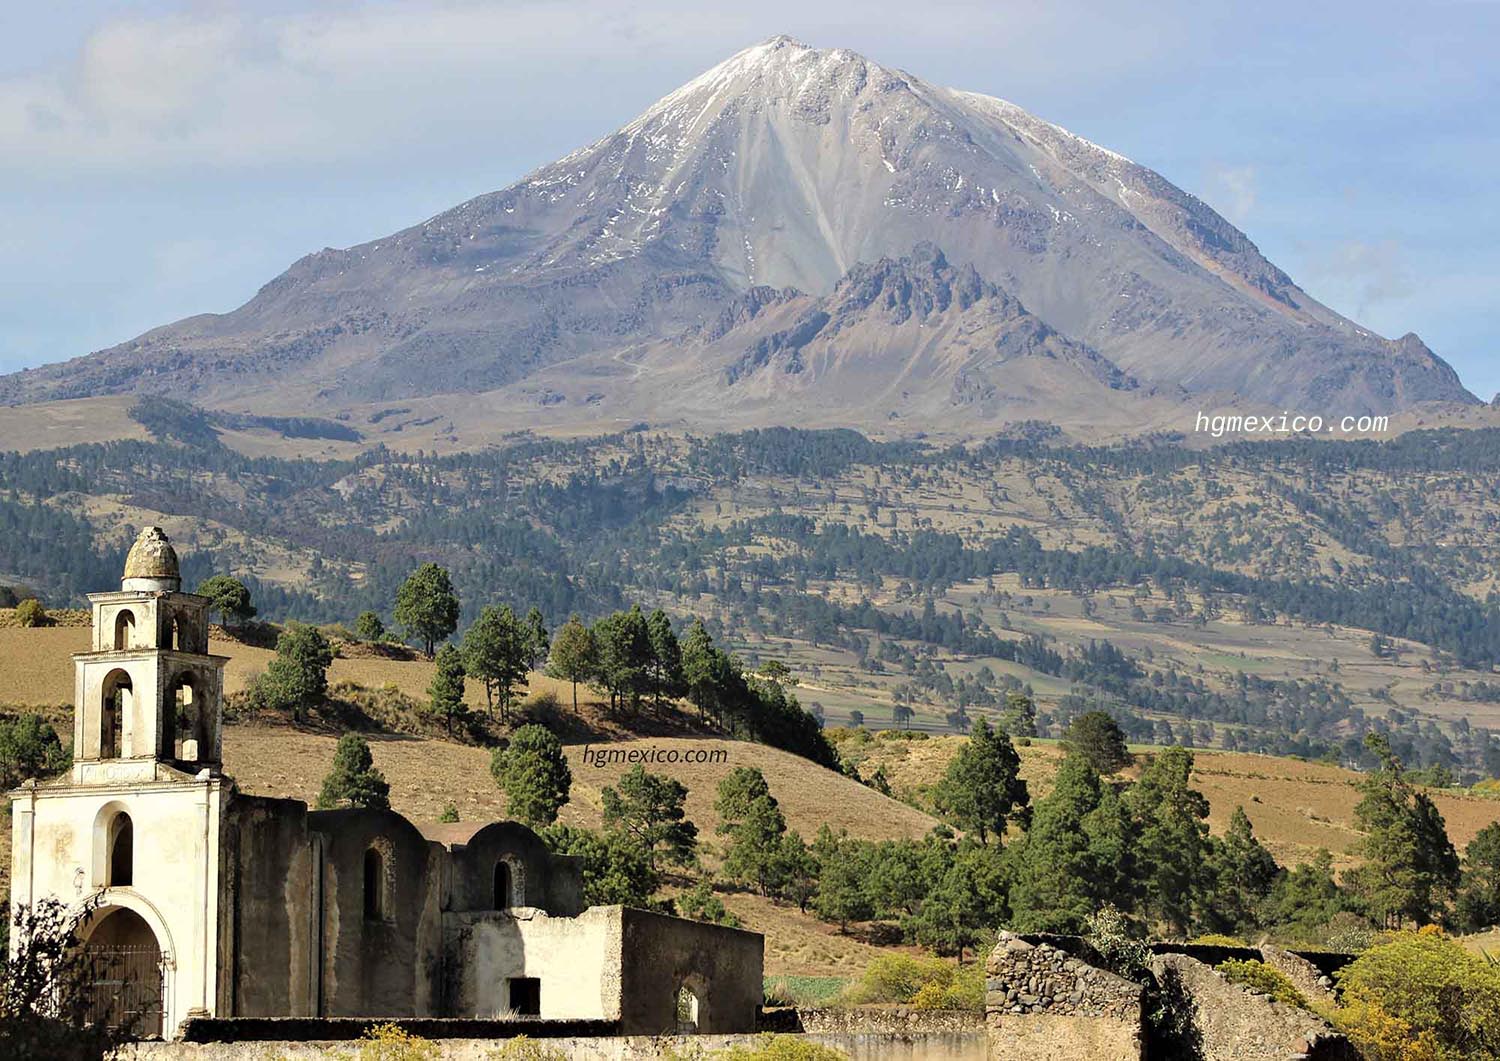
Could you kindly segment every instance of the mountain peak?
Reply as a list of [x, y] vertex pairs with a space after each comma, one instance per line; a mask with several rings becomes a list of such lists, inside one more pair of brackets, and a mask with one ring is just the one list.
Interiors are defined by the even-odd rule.
[[[368, 401], [506, 389], [563, 362], [646, 347], [679, 351], [749, 316], [784, 330], [801, 291], [833, 319], [862, 300], [860, 372], [900, 374], [903, 344], [935, 349], [922, 332], [928, 306], [975, 309], [939, 317], [973, 326], [977, 315], [1036, 350], [1060, 350], [1065, 339], [1147, 384], [1226, 394], [1282, 408], [1316, 399], [1358, 412], [1390, 412], [1427, 399], [1473, 402], [1451, 369], [1413, 337], [1389, 343], [1313, 300], [1226, 220], [1158, 174], [1001, 100], [944, 88], [842, 49], [818, 49], [783, 34], [742, 50], [658, 101], [624, 127], [520, 180], [380, 240], [304, 258], [234, 313], [188, 319], [91, 357], [0, 380], [0, 403], [174, 386], [202, 402], [273, 401], [276, 407], [341, 412]], [[943, 358], [958, 359], [963, 340], [956, 332]]]

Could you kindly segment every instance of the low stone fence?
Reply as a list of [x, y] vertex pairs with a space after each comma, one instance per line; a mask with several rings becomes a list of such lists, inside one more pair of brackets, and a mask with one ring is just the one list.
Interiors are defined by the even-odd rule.
[[1143, 987], [1096, 966], [1049, 942], [1034, 943], [1004, 932], [986, 964], [986, 1004], [989, 1057], [995, 1061], [1079, 1061], [1086, 1058], [1141, 1058]]

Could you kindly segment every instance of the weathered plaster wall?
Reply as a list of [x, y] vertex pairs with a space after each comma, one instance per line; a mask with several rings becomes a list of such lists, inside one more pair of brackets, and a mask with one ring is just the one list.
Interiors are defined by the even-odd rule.
[[548, 1019], [618, 1019], [620, 1012], [620, 969], [624, 909], [615, 906], [591, 908], [578, 917], [553, 917], [543, 911], [521, 907], [508, 911], [452, 913], [443, 918], [450, 964], [450, 992], [445, 1009], [449, 1014], [485, 1018], [500, 1017], [509, 1009], [508, 980], [515, 977], [540, 978], [541, 1017]]
[[1048, 943], [1034, 944], [1005, 932], [986, 962], [986, 1004], [990, 1057], [996, 1061], [1074, 1061], [1085, 1058], [1138, 1059], [1142, 1051], [1142, 1009], [1144, 989], [1138, 984], [1091, 965]]
[[[322, 1014], [328, 1016], [435, 1015], [440, 1011], [443, 968], [441, 892], [444, 851], [423, 837], [405, 817], [388, 810], [352, 809], [308, 813], [308, 829], [322, 838]], [[365, 858], [371, 848], [381, 851], [383, 892], [378, 916], [366, 917]]]
[[624, 908], [621, 979], [621, 1029], [627, 1034], [674, 1034], [677, 1030], [677, 993], [684, 984], [698, 998], [697, 1031], [704, 1033], [739, 1032], [754, 1028], [763, 994], [763, 938], [762, 934]]
[[583, 911], [579, 860], [552, 854], [536, 834], [516, 821], [502, 821], [485, 826], [452, 852], [451, 898], [447, 908], [456, 911], [482, 911], [494, 909], [494, 870], [497, 861], [507, 860], [512, 867], [513, 889], [521, 900], [513, 905], [542, 909], [552, 914], [567, 915]]
[[1192, 1044], [1200, 1061], [1287, 1061], [1291, 1058], [1306, 1058], [1310, 1061], [1352, 1060], [1357, 1056], [1343, 1037], [1313, 1013], [1253, 993], [1231, 982], [1213, 968], [1186, 955], [1170, 954], [1154, 957], [1151, 970], [1169, 994], [1184, 995], [1190, 1011]]
[[225, 953], [226, 991], [219, 1012], [226, 1016], [309, 1016], [315, 1013], [314, 916], [314, 870], [306, 825], [307, 807], [300, 801], [236, 795], [230, 805], [224, 838], [226, 863], [225, 904], [227, 915], [220, 943]]
[[[197, 783], [186, 781], [78, 789], [27, 787], [12, 802], [12, 903], [26, 905], [51, 895], [76, 908], [95, 894], [102, 897], [93, 924], [99, 924], [112, 909], [129, 909], [141, 917], [150, 928], [167, 965], [164, 981], [164, 1026], [169, 1034], [192, 1008], [213, 1008], [217, 999], [218, 966], [220, 814], [225, 793], [219, 778]], [[133, 825], [131, 884], [106, 888], [109, 822], [119, 811], [129, 815]]]

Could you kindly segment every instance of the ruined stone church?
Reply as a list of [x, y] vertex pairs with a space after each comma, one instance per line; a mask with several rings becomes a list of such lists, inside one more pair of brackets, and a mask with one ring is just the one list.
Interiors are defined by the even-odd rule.
[[579, 862], [550, 852], [536, 834], [519, 823], [421, 825], [389, 810], [311, 810], [301, 801], [242, 794], [221, 767], [224, 656], [209, 654], [208, 599], [181, 591], [178, 557], [160, 528], [148, 528], [130, 548], [119, 592], [92, 593], [92, 651], [77, 655], [72, 767], [56, 780], [29, 783], [12, 794], [12, 902], [20, 907], [54, 896], [76, 911], [100, 1010], [142, 1034], [174, 1037], [190, 1017], [502, 1017], [594, 1020], [620, 1034], [751, 1031], [762, 995], [762, 936], [620, 906], [585, 906]]

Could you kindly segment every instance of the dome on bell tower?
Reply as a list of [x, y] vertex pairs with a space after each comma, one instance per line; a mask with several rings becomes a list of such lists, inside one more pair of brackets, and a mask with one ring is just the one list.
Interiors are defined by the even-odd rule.
[[156, 590], [174, 592], [179, 591], [181, 583], [178, 556], [161, 528], [153, 526], [143, 530], [130, 549], [125, 564], [121, 588], [127, 590]]

